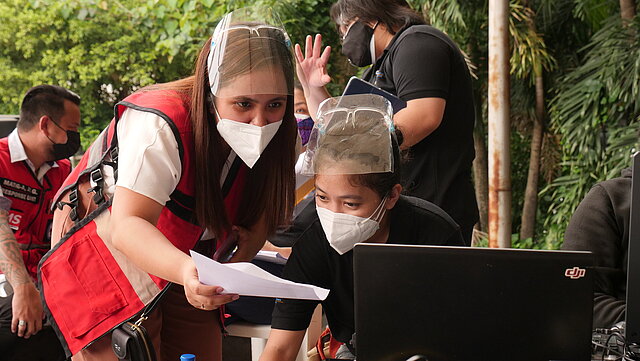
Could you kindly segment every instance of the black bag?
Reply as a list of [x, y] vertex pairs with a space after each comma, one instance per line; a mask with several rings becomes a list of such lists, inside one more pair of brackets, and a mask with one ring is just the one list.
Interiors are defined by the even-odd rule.
[[142, 318], [134, 323], [130, 322], [126, 322], [115, 329], [112, 333], [112, 349], [119, 360], [134, 361], [156, 361], [156, 357], [154, 348], [150, 338], [145, 329], [141, 324]]
[[[111, 343], [113, 351], [119, 360], [132, 361], [156, 361], [156, 354], [151, 340], [142, 324], [148, 317], [158, 303], [161, 298], [173, 283], [169, 283], [156, 297], [150, 304], [145, 307], [140, 316], [135, 316], [131, 319], [115, 328], [112, 332], [112, 338]], [[138, 319], [134, 322], [131, 321], [137, 318]]]

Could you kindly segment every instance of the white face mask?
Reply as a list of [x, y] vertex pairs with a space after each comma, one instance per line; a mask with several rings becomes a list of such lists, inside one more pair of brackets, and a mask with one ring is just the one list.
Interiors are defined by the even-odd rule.
[[260, 157], [261, 154], [277, 132], [282, 122], [282, 120], [261, 127], [218, 117], [217, 130], [223, 138], [248, 167], [252, 168]]
[[336, 213], [321, 207], [317, 207], [317, 213], [324, 232], [332, 248], [342, 255], [353, 249], [356, 243], [360, 243], [365, 241], [372, 237], [379, 228], [379, 222], [383, 217], [386, 210], [384, 206], [387, 197], [384, 197], [382, 201], [374, 211], [371, 216], [367, 218], [341, 213]]

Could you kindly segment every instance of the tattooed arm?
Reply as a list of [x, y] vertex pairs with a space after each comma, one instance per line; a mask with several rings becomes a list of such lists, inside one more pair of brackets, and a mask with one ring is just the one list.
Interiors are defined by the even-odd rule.
[[[42, 328], [43, 312], [43, 308], [38, 291], [28, 273], [24, 264], [20, 249], [12, 231], [8, 223], [8, 218], [9, 212], [5, 209], [0, 209], [0, 270], [4, 273], [7, 280], [11, 285], [14, 291], [12, 303], [12, 317], [11, 330], [19, 336], [27, 338], [35, 334]], [[19, 321], [24, 321], [23, 325], [19, 325]]]

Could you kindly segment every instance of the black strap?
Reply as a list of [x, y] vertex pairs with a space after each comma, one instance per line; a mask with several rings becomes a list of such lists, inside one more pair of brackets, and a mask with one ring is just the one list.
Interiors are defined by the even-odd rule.
[[173, 284], [172, 282], [169, 282], [165, 287], [156, 297], [151, 303], [146, 306], [141, 315], [142, 316], [147, 316], [152, 312], [159, 302], [162, 297], [169, 289]]
[[90, 178], [96, 185], [88, 190], [88, 192], [94, 192], [93, 200], [96, 205], [99, 205], [106, 200], [105, 199], [103, 191], [104, 185], [104, 179], [101, 168], [102, 162], [101, 162], [90, 172]]
[[33, 249], [47, 250], [47, 251], [51, 249], [51, 245], [50, 243], [40, 244], [28, 244], [18, 243], [18, 247], [22, 250], [35, 250]]
[[165, 287], [143, 310], [135, 324], [139, 326], [143, 321], [147, 319], [150, 314], [155, 308], [158, 304], [160, 300], [173, 284], [172, 282], [169, 282]]
[[240, 157], [236, 155], [235, 159], [230, 167], [222, 186], [222, 191], [223, 197], [226, 197], [229, 193], [235, 181], [237, 175], [240, 169], [243, 162]]
[[78, 203], [78, 187], [77, 183], [72, 186], [73, 190], [69, 194], [69, 202], [57, 201], [56, 207], [60, 210], [62, 210], [64, 206], [68, 206], [72, 209], [69, 214], [70, 219], [74, 222], [77, 222], [79, 218], [77, 213]]

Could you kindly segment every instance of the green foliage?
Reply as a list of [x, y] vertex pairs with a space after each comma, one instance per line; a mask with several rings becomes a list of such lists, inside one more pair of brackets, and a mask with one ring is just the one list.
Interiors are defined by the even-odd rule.
[[522, 79], [528, 78], [533, 85], [536, 76], [542, 75], [543, 71], [548, 72], [555, 68], [556, 62], [553, 56], [548, 51], [544, 39], [539, 33], [535, 31], [535, 15], [532, 9], [522, 5], [519, 0], [510, 2], [510, 10], [509, 27], [512, 40], [512, 53], [510, 60], [511, 73]]
[[[190, 75], [197, 54], [205, 40], [211, 35], [218, 19], [228, 11], [248, 5], [263, 5], [281, 11], [283, 21], [294, 42], [302, 42], [306, 34], [323, 33], [326, 43], [336, 49], [340, 41], [327, 13], [332, 0], [257, 0], [253, 1], [235, 0], [219, 1], [207, 0], [5, 0], [0, 3], [0, 114], [17, 114], [22, 96], [29, 87], [43, 83], [58, 84], [77, 92], [83, 98], [81, 135], [83, 147], [87, 146], [111, 119], [115, 103], [137, 89], [150, 84], [175, 80]], [[349, 67], [344, 57], [335, 50], [328, 70], [334, 77], [331, 91], [337, 94], [354, 70]]]
[[460, 2], [456, 0], [445, 1], [441, 0], [414, 0], [409, 2], [413, 8], [422, 13], [429, 24], [437, 28], [447, 32], [451, 35], [465, 33], [468, 29], [465, 21], [464, 10], [465, 10]]
[[617, 15], [619, 8], [619, 1], [615, 0], [573, 0], [574, 4], [573, 15], [578, 19], [585, 22], [593, 29], [597, 31], [613, 13]]
[[[76, 1], [63, 2], [35, 0], [27, 2], [20, 0], [8, 0], [0, 3], [0, 74], [0, 113], [17, 113], [22, 96], [30, 86], [45, 83], [57, 84], [71, 89], [83, 97], [82, 112], [83, 116], [82, 139], [85, 147], [111, 118], [114, 102], [141, 86], [176, 78], [185, 72], [186, 62], [169, 62], [163, 53], [156, 51], [155, 44], [149, 41], [149, 33], [139, 28], [131, 11], [118, 2]], [[131, 0], [126, 3], [131, 7], [144, 5], [147, 1]]]
[[640, 19], [636, 17], [629, 27], [623, 27], [620, 17], [616, 14], [593, 36], [588, 46], [583, 49], [585, 55], [583, 64], [562, 78], [551, 108], [552, 127], [563, 137], [561, 143], [563, 153], [561, 175], [542, 192], [550, 195], [553, 200], [547, 212], [549, 216], [545, 223], [552, 237], [561, 237], [571, 214], [590, 188], [597, 182], [619, 176], [622, 169], [630, 165], [630, 155], [638, 149], [640, 102]]
[[[558, 248], [561, 244], [564, 231], [575, 207], [591, 185], [600, 180], [616, 176], [629, 163], [628, 156], [637, 143], [638, 92], [640, 78], [637, 74], [638, 61], [637, 26], [635, 30], [623, 31], [620, 26], [618, 2], [613, 0], [511, 0], [510, 32], [512, 37], [511, 78], [511, 104], [512, 128], [511, 147], [514, 232], [518, 229], [527, 173], [531, 123], [534, 118], [535, 92], [533, 81], [536, 74], [543, 74], [545, 89], [545, 103], [552, 106], [548, 128], [551, 134], [546, 136], [543, 163], [545, 177], [541, 181], [535, 240], [513, 240], [514, 246], [541, 248]], [[487, 51], [488, 1], [413, 0], [412, 4], [428, 16], [432, 24], [448, 33], [469, 55], [477, 70], [478, 79], [474, 83], [476, 106], [481, 109], [482, 121], [486, 122]], [[555, 149], [555, 138], [559, 134], [559, 150]]]
[[[520, 249], [558, 249], [560, 245], [536, 242], [531, 238], [529, 238], [522, 240], [519, 238], [519, 234], [511, 234], [511, 248]], [[485, 248], [489, 247], [488, 236], [485, 234], [478, 237], [476, 242], [474, 243], [473, 247]]]
[[[535, 239], [519, 240], [516, 235], [512, 242], [516, 248], [558, 248], [574, 209], [590, 187], [598, 181], [617, 176], [620, 170], [628, 166], [630, 153], [637, 149], [640, 127], [640, 16], [627, 29], [620, 23], [618, 0], [511, 0], [510, 32], [512, 36], [511, 61], [512, 169], [514, 233], [518, 227], [527, 174], [531, 121], [534, 115], [534, 75], [543, 74], [546, 103], [550, 105], [548, 131], [545, 146], [558, 144], [558, 150], [543, 148], [543, 154], [548, 154], [545, 174], [557, 173], [557, 177], [547, 176], [542, 179]], [[328, 72], [333, 78], [328, 90], [335, 95], [339, 94], [349, 77], [357, 72], [340, 53], [340, 40], [329, 16], [329, 9], [334, 0], [4, 0], [0, 4], [0, 113], [16, 114], [23, 94], [31, 86], [43, 83], [57, 84], [70, 88], [81, 95], [83, 124], [81, 129], [83, 146], [87, 146], [111, 118], [114, 104], [135, 90], [149, 84], [173, 80], [190, 75], [197, 52], [214, 29], [218, 19], [228, 11], [248, 5], [264, 5], [279, 11], [293, 42], [303, 44], [306, 34], [322, 34], [325, 45], [333, 47]], [[486, 104], [488, 76], [488, 0], [409, 0], [410, 4], [427, 18], [429, 22], [449, 35], [467, 56], [475, 77], [473, 84], [478, 120], [486, 124]]]

